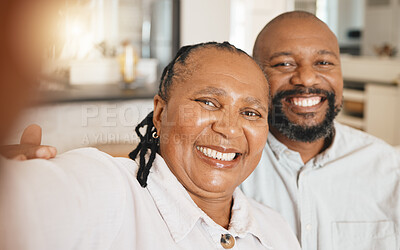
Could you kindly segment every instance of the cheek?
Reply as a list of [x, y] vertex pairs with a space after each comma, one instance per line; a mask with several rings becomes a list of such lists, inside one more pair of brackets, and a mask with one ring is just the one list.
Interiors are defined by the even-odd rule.
[[341, 94], [343, 87], [343, 80], [342, 75], [340, 70], [334, 70], [330, 72], [328, 72], [326, 73], [321, 75], [324, 80], [326, 81], [335, 93], [335, 94], [339, 94], [339, 91]]
[[342, 100], [343, 90], [343, 80], [341, 74], [340, 76], [340, 72], [337, 72], [327, 75], [324, 76], [325, 81], [328, 82], [331, 89], [331, 91], [333, 91], [336, 97], [336, 103], [339, 104], [340, 104]]
[[244, 178], [240, 181], [244, 181], [254, 170], [257, 166], [261, 158], [263, 149], [264, 149], [267, 140], [268, 130], [268, 125], [260, 125], [260, 127], [247, 130], [246, 131], [246, 135], [247, 141], [249, 148], [249, 153], [247, 162], [245, 163], [245, 167], [243, 171], [242, 178]]
[[260, 154], [262, 151], [265, 145], [267, 140], [268, 130], [268, 126], [267, 122], [263, 122], [255, 125], [249, 126], [245, 128], [245, 134], [247, 141], [249, 149], [249, 154], [254, 157], [254, 155]]
[[181, 127], [185, 129], [193, 129], [195, 130], [200, 127], [204, 127], [204, 125], [209, 123], [212, 118], [212, 112], [203, 109], [197, 105], [193, 105], [181, 105], [177, 108], [169, 110], [169, 115], [168, 121], [174, 122], [174, 125]]
[[287, 85], [290, 84], [291, 74], [275, 73], [268, 77], [268, 81], [270, 85], [270, 92], [273, 97], [277, 92], [282, 90], [287, 89]]
[[[180, 105], [174, 108], [171, 104], [163, 115], [161, 126], [161, 144], [165, 147], [173, 147], [177, 154], [181, 154], [184, 149], [189, 144], [193, 144], [194, 142], [204, 130], [205, 124], [207, 124], [208, 118], [194, 105]], [[184, 148], [183, 145], [186, 145]]]

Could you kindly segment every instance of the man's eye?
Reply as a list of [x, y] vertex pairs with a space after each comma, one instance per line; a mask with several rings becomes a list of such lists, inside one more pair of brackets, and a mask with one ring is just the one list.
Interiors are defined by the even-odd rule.
[[328, 61], [320, 61], [316, 64], [325, 66], [332, 65], [334, 64]]
[[290, 66], [292, 65], [288, 62], [282, 62], [280, 63], [275, 64], [271, 67], [285, 67]]
[[203, 100], [203, 103], [209, 106], [216, 107], [216, 105], [214, 105], [214, 103], [210, 101], [205, 100], [204, 102]]

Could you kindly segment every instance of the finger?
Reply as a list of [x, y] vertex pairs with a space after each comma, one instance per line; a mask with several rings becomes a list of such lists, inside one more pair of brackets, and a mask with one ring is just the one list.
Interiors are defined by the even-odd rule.
[[22, 154], [18, 155], [11, 159], [21, 161], [27, 160], [27, 157], [25, 155]]
[[25, 129], [21, 137], [20, 144], [24, 144], [39, 145], [41, 144], [42, 132], [42, 130], [40, 126], [36, 124], [32, 124], [25, 128]]
[[40, 148], [36, 150], [36, 155], [35, 153], [36, 158], [48, 159], [53, 158], [56, 156], [57, 152], [56, 148], [49, 146], [41, 146]]
[[15, 157], [19, 157], [19, 155], [23, 155], [28, 159], [37, 158], [36, 156], [36, 152], [40, 147], [41, 146], [22, 144], [18, 144], [14, 145], [5, 145], [0, 147], [0, 154], [5, 157], [10, 159], [14, 159]]
[[55, 157], [57, 154], [57, 149], [55, 147], [49, 146], [48, 147], [51, 152], [52, 157]]

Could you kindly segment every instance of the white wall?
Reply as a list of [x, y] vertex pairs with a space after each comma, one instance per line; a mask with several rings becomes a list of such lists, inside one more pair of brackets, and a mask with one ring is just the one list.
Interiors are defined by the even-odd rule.
[[253, 46], [258, 34], [261, 30], [271, 19], [284, 12], [294, 10], [294, 0], [283, 0], [279, 1], [273, 0], [232, 0], [231, 3], [232, 7], [231, 26], [231, 33], [230, 40], [233, 44], [251, 54], [252, 52]]
[[347, 36], [349, 29], [358, 29], [362, 30], [364, 26], [364, 0], [338, 0], [338, 10], [339, 16], [338, 20], [337, 33], [339, 44], [342, 45], [358, 44], [361, 42], [357, 40], [348, 39]]
[[202, 42], [213, 41], [223, 42], [229, 40], [230, 32], [230, 0], [181, 0], [181, 15], [180, 38], [181, 46], [191, 44]]
[[347, 34], [350, 29], [358, 29], [362, 30], [364, 26], [365, 5], [364, 2], [366, 0], [317, 0], [317, 16], [328, 25], [330, 29], [334, 32], [338, 39], [340, 45], [352, 45], [361, 43], [359, 40], [349, 39], [347, 38]]
[[262, 28], [273, 18], [282, 12], [289, 11], [294, 9], [294, 0], [282, 0], [278, 1], [274, 0], [203, 0], [199, 1], [193, 0], [181, 0], [181, 45], [185, 45], [190, 44], [207, 41], [228, 41], [240, 48], [251, 54], [255, 39]]
[[[372, 6], [366, 5], [365, 14], [365, 28], [362, 41], [362, 55], [375, 55], [374, 46], [381, 46], [385, 43], [389, 43], [393, 46], [396, 46], [399, 51], [400, 45], [400, 1], [396, 0], [391, 0], [389, 5], [377, 6]], [[400, 57], [400, 53], [398, 52], [396, 57]]]

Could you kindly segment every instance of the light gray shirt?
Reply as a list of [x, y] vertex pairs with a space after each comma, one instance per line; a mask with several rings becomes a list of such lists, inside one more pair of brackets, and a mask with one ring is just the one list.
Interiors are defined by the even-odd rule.
[[392, 147], [380, 140], [365, 133], [340, 124], [335, 122], [335, 135], [332, 145], [322, 153], [304, 164], [299, 153], [289, 149], [270, 134], [259, 165], [249, 178], [242, 185], [242, 189], [246, 195], [250, 196], [280, 212], [289, 223], [299, 239], [303, 249], [308, 250], [368, 250], [372, 249], [381, 250], [400, 250], [400, 153]]
[[134, 161], [126, 158], [114, 158], [93, 148], [85, 148], [70, 151], [50, 160], [32, 160], [23, 162], [5, 161], [0, 170], [0, 250], [122, 250], [222, 249], [221, 235], [229, 234], [236, 240], [233, 249], [251, 250], [256, 249], [299, 250], [300, 248], [296, 238], [289, 226], [279, 214], [267, 207], [245, 197], [238, 187], [234, 192], [229, 229], [224, 228], [216, 223], [195, 204], [186, 190], [169, 169], [162, 158], [158, 154], [149, 175], [147, 188], [142, 188], [136, 179], [138, 167]]

